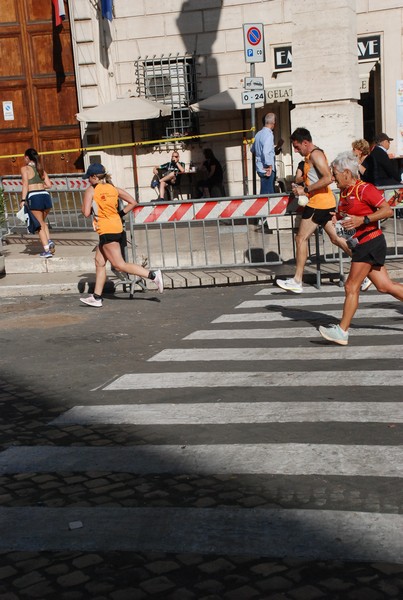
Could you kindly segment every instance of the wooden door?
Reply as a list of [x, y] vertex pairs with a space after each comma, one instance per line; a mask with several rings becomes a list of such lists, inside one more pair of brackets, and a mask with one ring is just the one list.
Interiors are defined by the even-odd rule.
[[[66, 17], [61, 26], [55, 27], [52, 0], [0, 0], [0, 156], [23, 154], [28, 147], [34, 147], [40, 153], [57, 149], [57, 153], [42, 156], [48, 173], [60, 173], [79, 172], [83, 170], [82, 156], [78, 150], [81, 146], [80, 128], [75, 117], [78, 107], [67, 3], [65, 1]], [[18, 174], [24, 160], [15, 158], [0, 158], [0, 175]], [[65, 153], [69, 149], [78, 149], [72, 153]]]

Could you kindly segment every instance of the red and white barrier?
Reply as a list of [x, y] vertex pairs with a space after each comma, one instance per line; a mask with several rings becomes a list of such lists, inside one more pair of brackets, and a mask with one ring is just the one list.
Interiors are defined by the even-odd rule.
[[[50, 194], [53, 191], [84, 191], [89, 185], [89, 181], [79, 176], [59, 176], [55, 175], [49, 177], [53, 187], [50, 190]], [[22, 182], [21, 177], [5, 177], [1, 179], [1, 183], [5, 192], [13, 193], [11, 192], [20, 193], [22, 190]]]
[[288, 196], [274, 197], [243, 198], [228, 200], [202, 200], [194, 202], [182, 202], [178, 204], [162, 203], [152, 206], [139, 206], [133, 209], [135, 224], [163, 223], [186, 221], [191, 221], [244, 218], [266, 218], [270, 216], [277, 216], [294, 212], [298, 206], [296, 200], [290, 200]]

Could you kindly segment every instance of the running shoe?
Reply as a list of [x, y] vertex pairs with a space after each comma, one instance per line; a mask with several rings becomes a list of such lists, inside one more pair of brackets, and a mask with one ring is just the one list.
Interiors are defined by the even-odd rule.
[[55, 244], [52, 240], [48, 240], [49, 253], [50, 251], [53, 255], [55, 252]]
[[80, 300], [82, 303], [92, 307], [102, 307], [102, 299], [97, 299], [92, 295], [86, 298], [80, 298]]
[[153, 282], [157, 287], [159, 293], [163, 293], [164, 287], [162, 274], [160, 270], [156, 270], [158, 271], [155, 271], [155, 277], [153, 281]]
[[366, 291], [372, 284], [372, 282], [367, 276], [363, 281], [361, 285], [361, 291]]
[[341, 329], [340, 325], [334, 325], [334, 324], [329, 327], [325, 327], [321, 326], [319, 328], [319, 332], [322, 336], [325, 339], [340, 345], [348, 345], [348, 337], [349, 337], [348, 333]]
[[281, 288], [288, 291], [299, 294], [303, 292], [303, 287], [301, 282], [296, 282], [294, 278], [290, 278], [285, 280], [279, 279], [277, 279], [275, 283]]
[[53, 255], [51, 251], [50, 250], [48, 251], [44, 251], [39, 254], [39, 257], [44, 258], [52, 258]]

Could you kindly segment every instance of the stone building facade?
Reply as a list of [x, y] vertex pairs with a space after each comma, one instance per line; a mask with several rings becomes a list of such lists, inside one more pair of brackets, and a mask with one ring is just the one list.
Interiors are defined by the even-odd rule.
[[[90, 151], [86, 160], [100, 160], [107, 165], [119, 185], [134, 190], [134, 172], [137, 172], [139, 196], [144, 202], [156, 198], [150, 187], [152, 166], [165, 162], [174, 147], [180, 151], [182, 160], [199, 164], [202, 160], [202, 148], [211, 147], [224, 166], [227, 194], [253, 193], [252, 166], [244, 132], [255, 122], [258, 129], [265, 112], [275, 112], [277, 116], [276, 138], [282, 137], [285, 141], [283, 154], [279, 156], [278, 173], [280, 178], [290, 181], [299, 158], [291, 153], [289, 135], [296, 126], [304, 126], [311, 130], [315, 143], [324, 149], [330, 159], [340, 151], [350, 148], [352, 140], [365, 136], [370, 141], [375, 134], [385, 130], [394, 140], [390, 151], [403, 154], [397, 106], [397, 85], [402, 79], [402, 42], [403, 0], [231, 0], [158, 0], [113, 0], [113, 19], [109, 21], [101, 17], [100, 2], [93, 0], [68, 0], [80, 112], [127, 95], [139, 95], [172, 105], [172, 118], [164, 120], [82, 124], [83, 145], [90, 146], [120, 145], [136, 141], [155, 142], [135, 148], [121, 147]], [[264, 78], [263, 100], [252, 110], [249, 104], [236, 108], [195, 112], [189, 107], [233, 87], [240, 97], [247, 77]], [[252, 64], [246, 58], [244, 24], [261, 24], [264, 38], [265, 61]], [[206, 136], [195, 140], [174, 142], [173, 138], [191, 134]]]

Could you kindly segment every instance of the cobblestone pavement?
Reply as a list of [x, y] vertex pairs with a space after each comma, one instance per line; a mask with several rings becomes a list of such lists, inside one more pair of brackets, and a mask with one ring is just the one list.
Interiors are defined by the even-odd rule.
[[[21, 600], [27, 598], [71, 600], [140, 600], [144, 598], [167, 600], [246, 600], [250, 599], [285, 600], [366, 600], [401, 599], [403, 595], [403, 565], [348, 563], [337, 561], [308, 561], [244, 556], [119, 552], [10, 552], [0, 553], [0, 600]], [[136, 476], [131, 473], [98, 472], [28, 473], [0, 476], [0, 506], [7, 507], [40, 506], [47, 507], [88, 506], [123, 507], [151, 507], [184, 506], [211, 507], [226, 506], [291, 508], [303, 504], [307, 507], [336, 507], [341, 494], [351, 509], [400, 511], [401, 507], [389, 505], [394, 488], [400, 482], [388, 480], [382, 494], [362, 493], [355, 487], [354, 480], [340, 482], [335, 478], [317, 478], [317, 484], [299, 488], [298, 498], [288, 493], [285, 479], [259, 476], [166, 476], [158, 475]], [[151, 442], [146, 432], [143, 439], [129, 427], [69, 426], [62, 429], [49, 428], [49, 423], [61, 410], [46, 403], [39, 408], [34, 403], [36, 392], [3, 380], [0, 397], [2, 446], [46, 444], [51, 445], [130, 445]]]
[[[380, 563], [351, 563], [340, 561], [314, 561], [256, 556], [112, 551], [18, 551], [8, 548], [0, 554], [0, 600], [22, 600], [34, 598], [41, 600], [140, 600], [149, 598], [157, 600], [403, 600], [403, 565]], [[190, 443], [197, 437], [197, 443], [211, 443], [211, 426], [189, 426], [77, 425], [51, 426], [54, 419], [84, 399], [69, 379], [74, 368], [62, 370], [61, 349], [76, 343], [72, 352], [83, 351], [75, 360], [84, 361], [85, 349], [94, 347], [94, 334], [81, 316], [90, 314], [97, 337], [94, 353], [115, 353], [123, 338], [116, 320], [127, 321], [126, 304], [117, 300], [103, 308], [103, 324], [109, 319], [110, 333], [98, 334], [97, 314], [68, 307], [68, 298], [54, 302], [53, 311], [36, 298], [2, 305], [0, 336], [2, 351], [10, 354], [6, 367], [17, 376], [0, 375], [0, 451], [16, 446], [106, 447]], [[155, 508], [177, 507], [210, 508], [232, 507], [253, 509], [298, 508], [373, 512], [403, 514], [403, 501], [400, 478], [377, 478], [376, 487], [352, 477], [324, 476], [298, 477], [298, 485], [294, 485], [293, 476], [251, 475], [135, 474], [124, 472], [95, 471], [67, 471], [0, 474], [0, 508], [42, 507], [55, 509], [68, 507]], [[358, 436], [360, 443], [385, 443], [385, 430], [389, 445], [401, 444], [401, 428], [394, 424], [354, 423], [354, 429], [347, 423], [326, 431], [326, 442], [337, 443], [337, 435]], [[27, 377], [35, 368], [26, 357], [24, 373], [19, 357], [25, 344], [35, 353], [39, 340], [37, 326], [39, 322], [43, 331], [47, 331], [45, 363], [58, 353], [54, 383], [39, 390], [36, 377]], [[303, 430], [293, 430], [292, 425], [254, 424], [253, 434], [256, 442], [280, 442], [284, 436], [290, 441], [320, 442], [324, 432], [305, 422]], [[151, 348], [133, 349], [134, 341], [127, 342], [133, 355], [126, 352], [126, 373], [134, 355], [139, 362], [144, 351], [146, 357], [167, 346], [174, 330], [180, 329], [179, 320], [189, 320], [192, 307], [185, 304], [179, 319], [166, 324], [166, 316], [179, 299], [176, 291], [175, 298], [164, 297], [164, 326]], [[139, 302], [132, 307], [138, 339], [146, 339], [149, 320], [156, 314], [155, 303]], [[224, 443], [231, 437], [227, 425], [214, 425], [215, 443]], [[238, 443], [248, 442], [249, 435], [235, 425]], [[196, 301], [205, 307], [212, 292], [201, 292]], [[205, 318], [205, 322], [216, 316], [218, 309], [214, 306]], [[193, 399], [193, 391], [183, 391], [181, 400]], [[229, 401], [232, 391], [222, 391], [221, 398]], [[59, 390], [57, 375], [64, 383]], [[122, 395], [119, 399], [130, 401], [130, 397]], [[91, 355], [89, 368], [95, 363]], [[369, 391], [366, 399], [374, 400]], [[216, 292], [215, 301], [223, 292]], [[30, 324], [34, 313], [35, 325]]]

